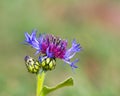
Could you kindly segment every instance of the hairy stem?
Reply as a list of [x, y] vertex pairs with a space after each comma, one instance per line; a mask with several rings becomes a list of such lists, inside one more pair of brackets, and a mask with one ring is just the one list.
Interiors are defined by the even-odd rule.
[[42, 93], [44, 79], [45, 75], [45, 74], [44, 70], [42, 73], [38, 74], [37, 75], [37, 85], [36, 96], [44, 96], [43, 91]]

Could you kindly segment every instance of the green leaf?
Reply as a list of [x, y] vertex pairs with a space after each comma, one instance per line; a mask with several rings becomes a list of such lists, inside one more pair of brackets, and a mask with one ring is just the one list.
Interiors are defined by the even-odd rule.
[[64, 81], [53, 87], [44, 86], [43, 89], [43, 94], [45, 95], [49, 93], [54, 91], [63, 87], [69, 86], [73, 86], [73, 79], [70, 77]]

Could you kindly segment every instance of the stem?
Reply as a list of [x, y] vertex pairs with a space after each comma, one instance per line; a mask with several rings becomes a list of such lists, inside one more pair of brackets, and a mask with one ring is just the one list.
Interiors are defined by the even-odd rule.
[[44, 96], [43, 92], [42, 94], [43, 85], [45, 74], [45, 72], [43, 70], [41, 74], [37, 74], [37, 85], [36, 96]]

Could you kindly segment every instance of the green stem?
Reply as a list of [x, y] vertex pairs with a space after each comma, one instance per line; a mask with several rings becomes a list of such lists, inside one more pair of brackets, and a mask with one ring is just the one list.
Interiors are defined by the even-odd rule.
[[37, 85], [36, 96], [44, 96], [43, 91], [42, 93], [44, 79], [45, 75], [45, 74], [44, 70], [41, 74], [37, 74]]

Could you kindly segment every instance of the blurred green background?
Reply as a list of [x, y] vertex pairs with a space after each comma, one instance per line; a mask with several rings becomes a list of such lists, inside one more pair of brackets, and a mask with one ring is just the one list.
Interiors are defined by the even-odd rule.
[[23, 33], [27, 31], [30, 33], [35, 28], [39, 30], [38, 33], [48, 33], [56, 35], [62, 38], [67, 38], [70, 43], [74, 37], [81, 45], [83, 49], [79, 54], [77, 54], [75, 58], [79, 58], [81, 60], [77, 64], [79, 68], [73, 72], [70, 67], [61, 60], [57, 60], [57, 64], [56, 69], [47, 73], [45, 81], [45, 84], [52, 86], [71, 76], [73, 77], [75, 81], [73, 87], [66, 87], [48, 95], [51, 96], [119, 96], [120, 94], [120, 34], [120, 4], [119, 0], [58, 0], [0, 0], [0, 62], [0, 96], [35, 96], [36, 89], [36, 75], [28, 73], [24, 63], [24, 56], [29, 55], [33, 56], [35, 51], [29, 47], [22, 44], [25, 38]]

